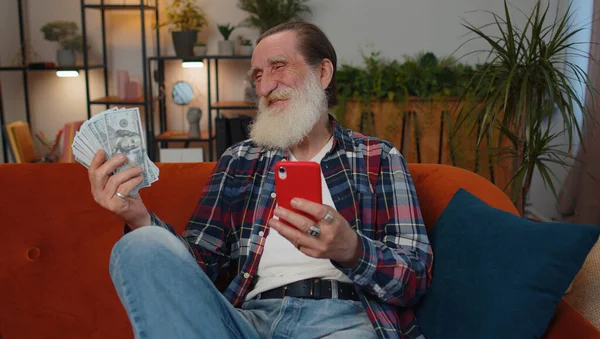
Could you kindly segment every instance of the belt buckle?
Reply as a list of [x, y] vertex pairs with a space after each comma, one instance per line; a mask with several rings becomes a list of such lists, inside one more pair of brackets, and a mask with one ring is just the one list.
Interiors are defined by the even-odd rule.
[[338, 281], [334, 279], [330, 281], [331, 285], [331, 298], [334, 299], [339, 299], [339, 288]]

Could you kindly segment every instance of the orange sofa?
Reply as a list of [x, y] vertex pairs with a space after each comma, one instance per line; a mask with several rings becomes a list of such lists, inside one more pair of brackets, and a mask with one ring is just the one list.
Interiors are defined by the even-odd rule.
[[[130, 324], [111, 283], [108, 271], [109, 256], [113, 245], [121, 236], [122, 224], [117, 218], [97, 205], [91, 197], [86, 169], [78, 164], [2, 164], [0, 168], [0, 321], [0, 339], [73, 338], [132, 338]], [[459, 187], [464, 188], [493, 206], [517, 213], [514, 207], [504, 193], [483, 178], [461, 169], [440, 165], [411, 164], [410, 166], [427, 226], [431, 229], [441, 212]], [[159, 164], [161, 179], [151, 187], [141, 191], [144, 200], [150, 209], [182, 231], [197, 202], [201, 189], [215, 163]], [[600, 332], [564, 301], [559, 304], [545, 338], [600, 338]]]

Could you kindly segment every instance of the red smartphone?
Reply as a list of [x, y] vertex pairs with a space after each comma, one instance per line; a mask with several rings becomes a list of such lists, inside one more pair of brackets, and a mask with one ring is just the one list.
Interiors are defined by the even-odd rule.
[[[295, 209], [291, 207], [291, 200], [296, 197], [305, 199], [320, 204], [322, 203], [321, 167], [318, 163], [306, 161], [280, 161], [275, 164], [275, 188], [278, 205], [287, 209], [303, 215], [316, 222], [318, 221], [311, 215]], [[293, 227], [294, 226], [282, 220], [281, 221]]]

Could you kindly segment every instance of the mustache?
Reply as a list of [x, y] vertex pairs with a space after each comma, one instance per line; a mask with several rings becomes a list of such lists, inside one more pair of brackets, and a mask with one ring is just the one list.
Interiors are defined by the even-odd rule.
[[268, 102], [279, 100], [283, 100], [291, 98], [294, 92], [293, 88], [288, 87], [284, 87], [286, 88], [279, 88], [270, 93], [267, 97], [263, 97], [263, 101], [264, 100]]

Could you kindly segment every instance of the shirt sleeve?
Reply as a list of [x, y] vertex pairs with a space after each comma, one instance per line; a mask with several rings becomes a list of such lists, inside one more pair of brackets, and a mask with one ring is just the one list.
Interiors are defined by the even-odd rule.
[[[156, 215], [149, 211], [151, 219], [151, 226], [163, 227], [179, 238], [211, 280], [216, 281], [223, 267], [229, 266], [230, 260], [230, 253], [227, 241], [227, 236], [231, 227], [230, 218], [230, 201], [228, 189], [228, 183], [233, 180], [233, 167], [234, 161], [231, 151], [227, 150], [222, 155], [213, 170], [208, 181], [203, 188], [200, 200], [188, 222], [183, 235], [178, 234], [171, 225], [163, 221]], [[124, 232], [129, 232], [130, 228], [126, 226]]]
[[397, 149], [392, 147], [389, 153], [383, 156], [375, 190], [377, 215], [377, 239], [372, 239], [358, 233], [363, 252], [354, 268], [343, 268], [335, 264], [343, 272], [348, 275], [353, 282], [382, 301], [403, 307], [409, 307], [417, 303], [430, 286], [433, 256], [413, 182], [404, 159]]

